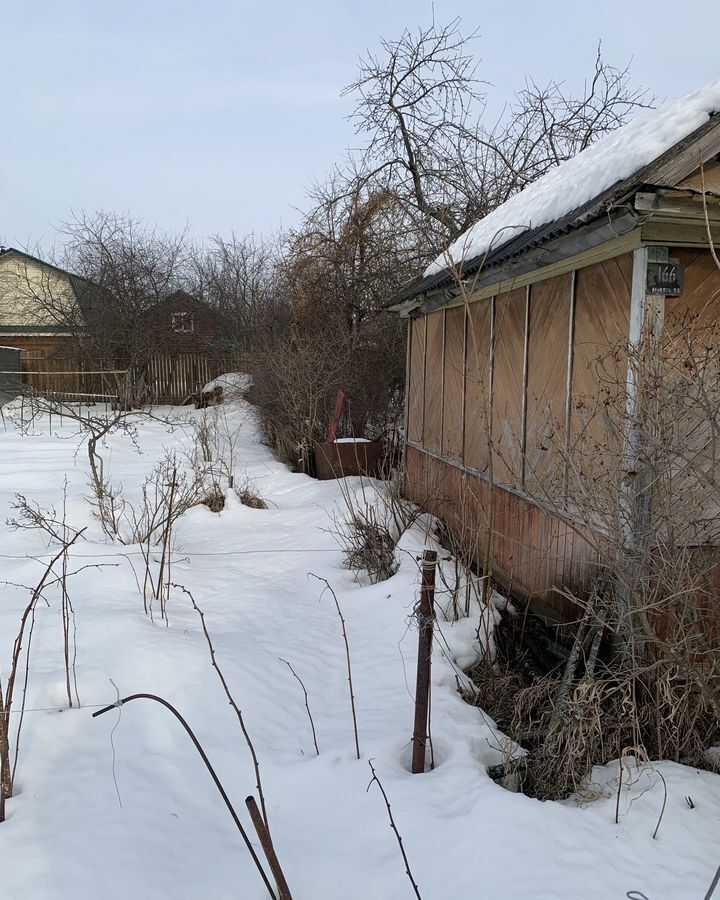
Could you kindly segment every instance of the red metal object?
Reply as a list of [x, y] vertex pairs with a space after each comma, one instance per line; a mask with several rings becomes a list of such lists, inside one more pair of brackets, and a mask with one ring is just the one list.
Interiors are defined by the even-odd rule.
[[315, 475], [320, 480], [336, 479], [347, 476], [368, 475], [377, 475], [383, 455], [383, 445], [381, 441], [339, 443], [335, 442], [329, 443], [314, 442]]
[[347, 400], [347, 391], [342, 387], [338, 393], [336, 400], [335, 409], [330, 422], [327, 439], [327, 443], [334, 443], [337, 437], [337, 431]]

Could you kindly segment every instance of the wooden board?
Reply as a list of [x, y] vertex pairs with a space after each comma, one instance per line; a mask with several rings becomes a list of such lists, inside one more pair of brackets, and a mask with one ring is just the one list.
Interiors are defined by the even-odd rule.
[[621, 420], [625, 412], [627, 374], [627, 356], [626, 349], [629, 333], [630, 299], [633, 261], [632, 254], [626, 254], [580, 269], [577, 273], [572, 392], [571, 446], [580, 466], [588, 475], [594, 461], [608, 454], [616, 454], [621, 446], [623, 437]]
[[496, 483], [519, 487], [521, 478], [522, 438], [522, 410], [524, 389], [523, 376], [525, 340], [525, 315], [526, 289], [519, 289], [496, 297], [493, 393], [493, 478]]
[[467, 466], [482, 472], [486, 471], [488, 464], [488, 443], [487, 428], [489, 405], [489, 384], [491, 368], [491, 334], [492, 300], [488, 299], [470, 304], [468, 309], [467, 328], [467, 344], [465, 368], [465, 405], [464, 422], [465, 426], [464, 461]]
[[442, 456], [452, 459], [461, 459], [463, 448], [463, 404], [465, 353], [465, 307], [456, 307], [445, 311], [444, 371], [443, 382], [443, 415]]
[[444, 310], [430, 314], [426, 318], [427, 337], [426, 342], [423, 446], [435, 453], [440, 453], [441, 449], [442, 429], [442, 406], [443, 392], [442, 388], [443, 368], [443, 350]]
[[410, 366], [408, 392], [408, 439], [413, 442], [422, 443], [423, 437], [425, 361], [425, 336], [426, 322], [425, 317], [420, 317], [410, 321], [411, 334], [410, 339]]
[[654, 527], [661, 533], [683, 533], [691, 543], [720, 544], [720, 494], [715, 486], [720, 478], [720, 459], [717, 448], [720, 425], [717, 410], [720, 400], [720, 322], [717, 315], [720, 302], [720, 273], [708, 250], [670, 250], [670, 255], [679, 259], [685, 270], [685, 284], [681, 297], [665, 299], [665, 326], [660, 355], [661, 375], [658, 406], [653, 419], [656, 439], [670, 456], [668, 477], [662, 479], [653, 494], [654, 507], [653, 511]]
[[566, 274], [531, 286], [527, 383], [527, 409], [525, 482], [528, 493], [557, 502], [561, 500], [564, 467], [563, 460], [567, 383], [568, 345], [572, 282], [572, 275]]
[[[493, 578], [511, 595], [522, 599], [539, 598], [549, 605], [563, 621], [576, 621], [582, 614], [580, 607], [562, 593], [568, 591], [582, 598], [593, 588], [598, 576], [597, 540], [588, 529], [566, 523], [559, 517], [528, 499], [496, 485], [493, 489], [493, 550], [491, 564]], [[489, 486], [485, 479], [412, 448], [408, 448], [406, 482], [407, 495], [444, 520], [466, 547], [474, 549], [477, 560], [481, 565], [487, 525]]]

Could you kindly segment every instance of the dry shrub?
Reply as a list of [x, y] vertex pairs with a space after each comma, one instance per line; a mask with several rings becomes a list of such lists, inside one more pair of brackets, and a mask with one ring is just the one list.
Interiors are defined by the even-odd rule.
[[319, 314], [315, 325], [290, 330], [259, 345], [252, 358], [253, 383], [248, 395], [255, 408], [266, 440], [279, 458], [297, 469], [314, 474], [313, 441], [325, 441], [339, 389], [346, 388], [350, 397], [348, 436], [376, 437], [395, 433], [402, 414], [404, 363], [404, 347], [401, 327], [397, 322], [379, 321], [366, 322], [357, 332], [348, 333], [341, 324], [329, 319], [320, 330], [323, 317]]
[[247, 489], [243, 489], [238, 494], [240, 501], [244, 505], [254, 509], [268, 509], [266, 502], [258, 495]]
[[208, 486], [197, 472], [189, 472], [181, 468], [174, 453], [166, 453], [158, 462], [143, 482], [141, 502], [136, 508], [132, 506], [129, 516], [131, 528], [126, 543], [161, 544], [166, 530], [171, 529], [178, 518], [194, 506], [205, 503], [208, 497], [213, 495], [213, 485]]
[[[644, 657], [622, 671], [601, 661], [590, 674], [584, 666], [587, 658], [582, 656], [568, 693], [562, 694], [567, 661], [541, 668], [538, 655], [521, 642], [519, 630], [523, 626], [530, 635], [530, 643], [539, 644], [544, 636], [531, 616], [521, 627], [518, 615], [513, 620], [504, 618], [498, 634], [498, 653], [493, 666], [483, 661], [469, 671], [478, 693], [466, 699], [487, 711], [515, 744], [507, 754], [503, 765], [490, 771], [495, 778], [510, 776], [524, 793], [540, 799], [562, 799], [574, 794], [585, 795], [592, 790], [592, 769], [624, 754], [624, 748], [633, 747], [646, 759], [667, 759], [702, 768], [714, 767], [707, 750], [720, 739], [719, 720], [692, 678], [688, 678], [672, 660], [646, 649]], [[517, 754], [517, 744], [527, 753]]]
[[356, 578], [365, 575], [372, 584], [391, 578], [397, 570], [398, 564], [395, 551], [400, 538], [423, 514], [419, 508], [402, 497], [398, 480], [385, 482], [381, 490], [367, 487], [362, 478], [359, 496], [354, 492], [346, 480], [340, 480], [345, 508], [341, 514], [335, 514], [332, 532], [343, 550], [345, 565], [356, 573]]

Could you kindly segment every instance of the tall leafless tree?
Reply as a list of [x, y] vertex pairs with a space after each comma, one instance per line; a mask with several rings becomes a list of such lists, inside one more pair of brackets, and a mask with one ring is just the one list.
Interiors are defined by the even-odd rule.
[[506, 107], [496, 124], [488, 128], [483, 121], [486, 84], [478, 78], [478, 63], [471, 50], [476, 33], [463, 34], [459, 18], [445, 25], [433, 24], [416, 32], [406, 30], [396, 41], [383, 40], [381, 54], [369, 54], [360, 61], [358, 77], [344, 92], [358, 98], [352, 119], [365, 145], [353, 158], [346, 174], [350, 183], [376, 184], [393, 193], [404, 206], [409, 223], [424, 226], [433, 247], [454, 239], [476, 221], [553, 166], [576, 154], [602, 135], [620, 126], [637, 107], [650, 104], [647, 94], [631, 85], [628, 67], [619, 70], [605, 63], [598, 47], [592, 74], [577, 95], [559, 80], [541, 86], [531, 78]]

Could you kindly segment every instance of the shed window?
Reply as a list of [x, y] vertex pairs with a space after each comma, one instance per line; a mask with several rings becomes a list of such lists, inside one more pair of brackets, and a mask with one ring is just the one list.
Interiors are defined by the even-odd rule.
[[172, 314], [171, 321], [171, 327], [174, 332], [181, 333], [191, 333], [194, 329], [193, 315], [189, 312], [177, 312]]

